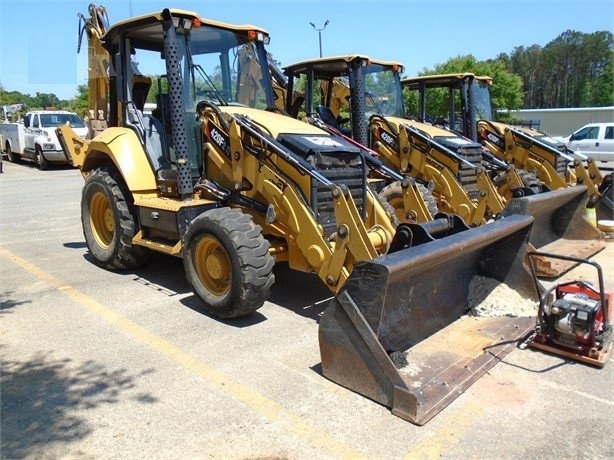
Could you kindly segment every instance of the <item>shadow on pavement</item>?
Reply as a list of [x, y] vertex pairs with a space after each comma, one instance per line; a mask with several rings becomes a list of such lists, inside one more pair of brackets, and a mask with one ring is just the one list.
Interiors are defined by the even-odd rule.
[[[59, 442], [67, 442], [82, 439], [92, 432], [94, 428], [87, 423], [87, 415], [80, 416], [85, 411], [99, 406], [119, 402], [121, 393], [135, 387], [135, 376], [130, 374], [124, 369], [110, 371], [92, 361], [86, 362], [75, 368], [71, 364], [70, 359], [54, 360], [42, 353], [27, 361], [3, 360], [0, 381], [2, 390], [1, 407], [1, 444], [2, 458], [23, 458], [31, 455], [38, 456], [45, 448]], [[158, 401], [150, 394], [134, 396], [137, 402], [150, 404]], [[151, 372], [146, 370], [141, 375]]]

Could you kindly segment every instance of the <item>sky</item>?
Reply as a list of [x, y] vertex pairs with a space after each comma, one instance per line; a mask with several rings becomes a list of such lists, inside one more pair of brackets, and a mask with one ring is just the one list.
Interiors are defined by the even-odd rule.
[[[319, 39], [321, 35], [323, 56], [365, 54], [378, 59], [399, 61], [405, 66], [405, 75], [411, 76], [445, 62], [451, 58], [470, 54], [479, 60], [494, 58], [501, 53], [510, 53], [518, 46], [545, 45], [567, 30], [589, 33], [608, 30], [614, 32], [614, 2], [610, 0], [374, 0], [310, 0], [251, 0], [106, 0], [95, 4], [106, 6], [111, 25], [125, 19], [169, 7], [197, 12], [202, 17], [237, 24], [253, 24], [267, 29], [272, 37], [268, 50], [282, 66], [319, 56]], [[0, 0], [0, 82], [4, 89], [32, 95], [38, 93], [55, 93], [61, 100], [75, 97], [77, 85], [87, 83], [87, 45], [77, 55], [78, 13], [88, 16], [88, 6], [93, 0]]]

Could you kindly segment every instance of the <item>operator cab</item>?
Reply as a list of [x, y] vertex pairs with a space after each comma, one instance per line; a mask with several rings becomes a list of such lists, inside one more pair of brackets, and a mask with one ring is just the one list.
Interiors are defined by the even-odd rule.
[[[363, 55], [348, 55], [303, 61], [283, 68], [288, 79], [287, 93], [292, 94], [294, 87], [305, 87], [305, 100], [301, 110], [307, 117], [315, 115], [325, 123], [341, 131], [344, 135], [352, 137], [363, 145], [367, 145], [367, 121], [373, 115], [403, 117], [403, 103], [400, 82], [400, 75], [403, 70], [402, 65], [396, 62], [375, 60]], [[286, 109], [291, 114], [293, 110], [289, 105]], [[349, 105], [350, 98], [355, 98], [353, 102], [357, 102]], [[293, 116], [299, 116], [300, 112], [296, 112]], [[349, 122], [349, 127], [344, 126]]]
[[401, 79], [401, 83], [408, 97], [408, 115], [414, 116], [424, 122], [440, 126], [477, 141], [477, 122], [481, 120], [494, 121], [490, 95], [490, 87], [492, 83], [492, 78], [487, 76], [477, 76], [472, 73], [460, 73], [422, 76]]
[[[173, 177], [183, 161], [179, 158], [186, 154], [192, 182], [198, 180], [204, 169], [202, 130], [197, 121], [196, 107], [200, 101], [210, 101], [217, 105], [244, 105], [256, 108], [265, 108], [275, 104], [264, 45], [270, 41], [266, 30], [250, 25], [238, 26], [201, 18], [195, 13], [174, 9], [168, 11], [172, 26], [165, 25], [164, 13], [153, 13], [121, 22], [109, 28], [102, 38], [105, 47], [111, 57], [113, 71], [109, 72], [110, 82], [116, 89], [109, 94], [109, 126], [125, 126], [135, 131], [143, 144], [153, 168], [160, 177]], [[144, 112], [145, 102], [157, 104], [150, 115]], [[187, 137], [184, 141], [177, 138], [184, 130]]]

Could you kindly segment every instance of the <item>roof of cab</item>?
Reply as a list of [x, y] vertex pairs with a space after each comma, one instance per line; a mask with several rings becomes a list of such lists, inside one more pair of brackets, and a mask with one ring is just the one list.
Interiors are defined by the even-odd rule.
[[[102, 38], [103, 43], [107, 49], [115, 47], [119, 41], [123, 32], [137, 47], [153, 50], [161, 50], [163, 46], [163, 41], [164, 35], [162, 25], [162, 11], [158, 11], [127, 19], [111, 25]], [[227, 23], [200, 17], [197, 13], [190, 11], [178, 9], [169, 9], [172, 16], [182, 19], [199, 20], [201, 24], [200, 27], [206, 27], [222, 29], [238, 32], [247, 32], [252, 30], [257, 32], [261, 32], [268, 35], [268, 31], [260, 27], [249, 24], [239, 25]]]
[[367, 61], [371, 64], [381, 65], [387, 67], [397, 67], [401, 73], [404, 67], [401, 63], [394, 61], [385, 61], [372, 58], [366, 55], [354, 54], [337, 56], [312, 59], [298, 62], [284, 67], [284, 70], [290, 73], [304, 73], [308, 69], [313, 69], [317, 74], [322, 75], [339, 76], [347, 74], [347, 64], [356, 60]]
[[467, 72], [463, 73], [440, 74], [432, 75], [416, 76], [402, 79], [401, 82], [404, 87], [418, 88], [421, 83], [425, 84], [426, 87], [447, 87], [459, 81], [470, 78], [485, 82], [491, 85], [492, 81], [492, 78], [488, 76], [478, 76], [472, 73]]

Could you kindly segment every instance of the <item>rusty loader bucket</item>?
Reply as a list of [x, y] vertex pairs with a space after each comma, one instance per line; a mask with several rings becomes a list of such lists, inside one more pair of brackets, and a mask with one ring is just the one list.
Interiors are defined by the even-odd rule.
[[[515, 346], [515, 341], [525, 337], [534, 328], [538, 297], [532, 277], [523, 262], [533, 221], [530, 216], [515, 215], [501, 220], [357, 264], [344, 287], [331, 302], [320, 321], [319, 336], [323, 375], [331, 380], [390, 408], [395, 415], [419, 425], [427, 422], [498, 362]], [[467, 316], [472, 280], [480, 278], [496, 281], [517, 292], [523, 293], [531, 304], [531, 312], [526, 316]]]
[[[583, 185], [552, 190], [548, 192], [512, 199], [508, 202], [502, 214], [503, 218], [515, 214], [531, 215], [535, 220], [531, 234], [530, 243], [537, 250], [554, 254], [571, 255], [583, 259], [587, 259], [603, 249], [605, 244], [604, 234], [597, 229], [584, 218], [584, 214], [588, 200], [587, 187]], [[537, 274], [541, 277], [557, 277], [574, 267], [577, 263], [570, 261], [539, 258], [537, 262]]]

